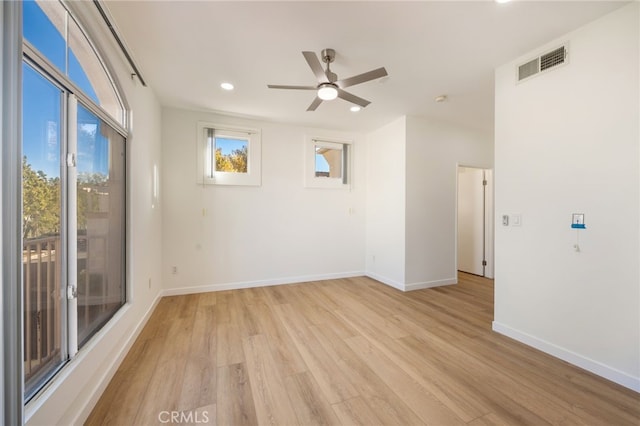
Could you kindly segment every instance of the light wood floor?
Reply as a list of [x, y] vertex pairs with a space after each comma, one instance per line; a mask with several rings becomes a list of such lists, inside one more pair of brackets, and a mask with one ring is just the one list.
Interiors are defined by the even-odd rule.
[[459, 285], [403, 293], [365, 277], [163, 298], [90, 416], [86, 424], [141, 425], [181, 423], [231, 425], [379, 425], [497, 425], [543, 424], [640, 425], [640, 395], [490, 331], [493, 314], [493, 281], [461, 273]]

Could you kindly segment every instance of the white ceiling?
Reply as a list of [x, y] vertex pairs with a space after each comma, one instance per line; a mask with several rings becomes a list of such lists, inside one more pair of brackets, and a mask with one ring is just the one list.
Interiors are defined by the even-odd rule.
[[[191, 109], [216, 111], [308, 126], [367, 132], [404, 115], [427, 116], [489, 131], [493, 130], [493, 69], [621, 6], [627, 2], [603, 1], [536, 2], [516, 0], [505, 5], [490, 1], [329, 2], [161, 1], [116, 1], [106, 0], [105, 4], [148, 85], [156, 92], [162, 105]], [[343, 79], [384, 65], [389, 77], [351, 87], [347, 90], [373, 103], [358, 113], [349, 112], [350, 103], [340, 99], [322, 103], [314, 113], [305, 111], [316, 95], [311, 91], [268, 89], [266, 84], [313, 85], [317, 82], [300, 51], [319, 51], [332, 47], [337, 53], [332, 69]], [[224, 81], [232, 82], [237, 89], [228, 93], [218, 86]], [[433, 98], [442, 94], [449, 96], [446, 102], [436, 103]]]

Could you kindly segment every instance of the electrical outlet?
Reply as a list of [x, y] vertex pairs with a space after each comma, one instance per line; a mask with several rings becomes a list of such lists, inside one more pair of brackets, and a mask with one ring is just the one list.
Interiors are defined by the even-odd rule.
[[502, 225], [505, 226], [509, 226], [509, 215], [502, 215]]
[[173, 266], [172, 269], [172, 274], [177, 274], [177, 266]]

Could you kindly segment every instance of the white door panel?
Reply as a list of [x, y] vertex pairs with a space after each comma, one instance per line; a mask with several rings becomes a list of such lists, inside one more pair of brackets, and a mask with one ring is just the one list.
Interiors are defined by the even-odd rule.
[[485, 242], [484, 213], [485, 206], [484, 193], [484, 169], [458, 167], [458, 270], [478, 275], [484, 275], [484, 246]]

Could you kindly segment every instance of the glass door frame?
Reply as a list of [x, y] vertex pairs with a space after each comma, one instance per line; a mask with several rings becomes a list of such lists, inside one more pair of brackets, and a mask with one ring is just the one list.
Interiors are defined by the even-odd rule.
[[1, 153], [0, 182], [3, 210], [1, 216], [1, 226], [2, 244], [0, 252], [2, 259], [0, 270], [2, 282], [0, 300], [2, 306], [0, 319], [2, 347], [0, 374], [2, 385], [3, 400], [0, 404], [0, 424], [24, 424], [23, 344], [22, 324], [23, 313], [21, 280], [22, 274], [21, 189], [22, 175], [21, 171], [22, 159], [21, 140], [22, 82], [22, 3], [2, 1], [0, 5], [0, 48], [2, 52], [2, 61], [0, 61], [0, 73], [2, 82], [0, 114]]
[[[27, 41], [23, 41], [22, 58], [22, 63], [26, 63], [63, 92], [61, 143], [61, 182], [61, 192], [65, 194], [61, 214], [61, 226], [60, 233], [63, 252], [62, 295], [61, 305], [66, 309], [66, 315], [63, 314], [64, 325], [61, 331], [61, 339], [65, 338], [66, 360], [40, 380], [40, 385], [27, 395], [25, 389], [23, 368], [20, 370], [23, 382], [24, 403], [26, 403], [35, 396], [45, 383], [49, 380], [73, 358], [78, 350], [78, 327], [77, 270], [78, 266], [77, 227], [77, 139], [78, 104], [96, 116], [125, 139], [124, 210], [123, 224], [124, 230], [124, 245], [127, 245], [128, 192], [126, 182], [128, 167], [126, 142], [129, 137], [128, 132], [104, 110], [88, 97], [66, 76], [53, 66], [35, 49]], [[123, 260], [123, 273], [122, 282], [125, 287], [124, 304], [129, 300], [130, 294], [127, 284], [128, 270], [126, 256]], [[21, 305], [20, 315], [24, 315], [24, 305]], [[25, 336], [23, 332], [20, 337], [21, 345]], [[22, 94], [22, 83], [18, 89]], [[21, 183], [19, 192], [23, 191]], [[22, 138], [19, 143], [22, 147]]]
[[[60, 230], [59, 234], [60, 240], [56, 255], [56, 262], [60, 262], [60, 309], [59, 315], [60, 327], [60, 352], [61, 362], [54, 367], [29, 379], [37, 381], [29, 387], [24, 383], [25, 403], [36, 395], [42, 384], [50, 380], [72, 357], [69, 337], [75, 333], [70, 327], [69, 320], [71, 315], [70, 304], [68, 298], [69, 268], [71, 257], [71, 252], [69, 224], [73, 222], [69, 207], [75, 203], [69, 203], [70, 197], [69, 190], [72, 186], [70, 180], [68, 163], [66, 158], [69, 151], [69, 133], [73, 128], [74, 121], [69, 109], [70, 99], [73, 95], [56, 79], [45, 72], [39, 64], [24, 55], [22, 63], [37, 73], [60, 92], [60, 129], [59, 133], [60, 141], [59, 147], [60, 179]], [[24, 285], [25, 276], [21, 278], [21, 285]], [[24, 316], [25, 305], [23, 301], [22, 310]], [[20, 87], [23, 91], [24, 79]], [[25, 142], [21, 138], [20, 145]]]

